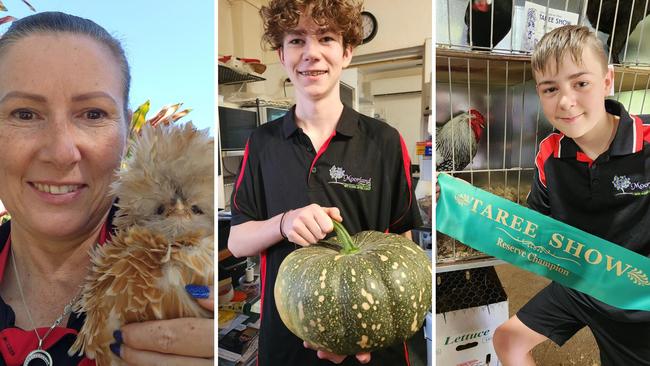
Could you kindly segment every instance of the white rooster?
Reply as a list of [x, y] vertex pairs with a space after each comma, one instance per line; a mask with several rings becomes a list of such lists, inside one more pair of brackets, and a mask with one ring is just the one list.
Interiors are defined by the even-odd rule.
[[441, 127], [436, 129], [436, 171], [459, 171], [464, 169], [472, 160], [477, 152], [477, 146], [482, 136], [485, 126], [485, 120], [482, 114], [474, 109], [469, 109], [469, 112], [464, 112], [454, 117]]

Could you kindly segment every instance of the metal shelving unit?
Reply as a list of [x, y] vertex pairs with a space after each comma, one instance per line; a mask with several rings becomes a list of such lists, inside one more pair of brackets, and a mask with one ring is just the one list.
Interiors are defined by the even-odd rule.
[[223, 64], [218, 64], [218, 85], [225, 85], [238, 84], [246, 82], [254, 82], [267, 80], [255, 73], [243, 73], [238, 70], [233, 69]]

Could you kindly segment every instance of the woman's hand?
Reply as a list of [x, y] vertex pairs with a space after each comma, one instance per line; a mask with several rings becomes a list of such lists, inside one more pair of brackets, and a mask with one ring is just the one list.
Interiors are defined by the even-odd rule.
[[284, 233], [288, 240], [298, 245], [305, 246], [316, 243], [325, 237], [327, 233], [333, 231], [332, 219], [341, 222], [342, 220], [339, 209], [334, 207], [323, 207], [316, 204], [312, 204], [301, 208], [289, 211], [285, 215], [284, 220], [281, 221], [281, 233]]
[[[324, 359], [329, 361], [335, 364], [341, 364], [347, 356], [345, 355], [340, 355], [318, 349], [305, 341], [303, 344], [304, 347], [317, 351], [317, 357], [320, 359]], [[371, 361], [371, 353], [357, 353], [355, 356], [358, 361], [362, 364], [365, 364]]]
[[[116, 343], [112, 344], [111, 348], [126, 364], [147, 366], [162, 365], [214, 365], [214, 324], [213, 319], [196, 318], [181, 318], [177, 319], [150, 321], [129, 324], [122, 327], [119, 335], [115, 332]], [[214, 311], [214, 299], [212, 286], [186, 286], [189, 293], [196, 298], [198, 303], [207, 310]]]

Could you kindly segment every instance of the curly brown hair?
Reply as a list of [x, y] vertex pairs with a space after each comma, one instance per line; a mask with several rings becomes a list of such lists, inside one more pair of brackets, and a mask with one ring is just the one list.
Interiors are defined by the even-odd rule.
[[283, 44], [284, 36], [291, 30], [297, 27], [301, 15], [309, 15], [318, 26], [325, 27], [342, 35], [344, 47], [355, 47], [362, 43], [362, 27], [360, 14], [363, 5], [356, 0], [271, 0], [267, 6], [261, 6], [260, 13], [263, 20], [264, 31], [262, 42], [268, 44], [274, 50], [280, 49]]

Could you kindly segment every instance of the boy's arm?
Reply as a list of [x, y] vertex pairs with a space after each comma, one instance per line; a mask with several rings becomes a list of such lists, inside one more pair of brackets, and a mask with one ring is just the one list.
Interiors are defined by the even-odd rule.
[[257, 255], [272, 245], [281, 241], [282, 237], [279, 231], [280, 221], [282, 214], [273, 217], [267, 220], [261, 221], [248, 221], [237, 225], [231, 226], [230, 233], [228, 239], [228, 250], [236, 257], [240, 257]]
[[[550, 215], [550, 204], [548, 196], [548, 189], [540, 177], [541, 177], [538, 165], [536, 165], [530, 191], [527, 198], [527, 206], [532, 209], [546, 215]], [[544, 168], [542, 164], [541, 169]]]
[[333, 231], [332, 219], [342, 221], [338, 208], [330, 207], [322, 207], [316, 204], [313, 204], [277, 215], [267, 220], [255, 221], [247, 221], [231, 227], [228, 243], [228, 247], [231, 253], [237, 257], [256, 255], [273, 245], [283, 241], [283, 233], [289, 241], [302, 246], [314, 244], [325, 237], [327, 233]]

